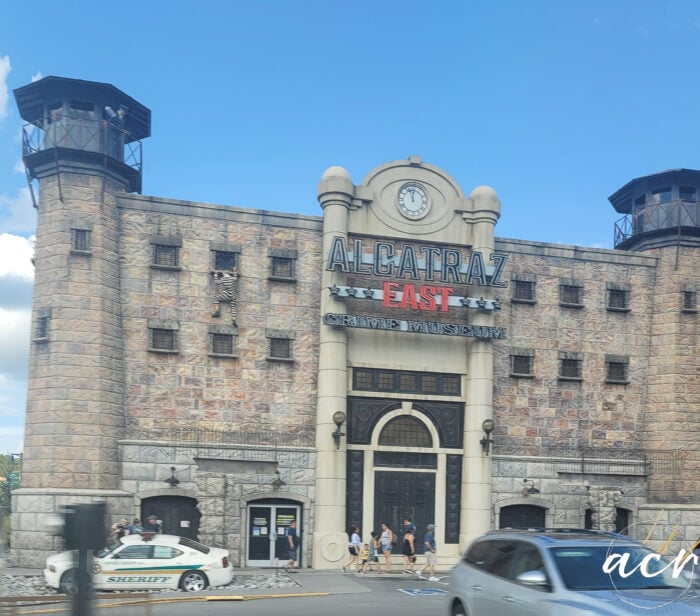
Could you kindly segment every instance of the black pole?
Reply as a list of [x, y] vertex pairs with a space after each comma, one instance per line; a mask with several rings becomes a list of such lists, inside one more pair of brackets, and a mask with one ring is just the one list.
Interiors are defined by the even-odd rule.
[[73, 608], [72, 612], [73, 616], [89, 616], [91, 611], [91, 602], [92, 588], [88, 571], [88, 553], [86, 548], [80, 548], [78, 552], [77, 591], [73, 596]]

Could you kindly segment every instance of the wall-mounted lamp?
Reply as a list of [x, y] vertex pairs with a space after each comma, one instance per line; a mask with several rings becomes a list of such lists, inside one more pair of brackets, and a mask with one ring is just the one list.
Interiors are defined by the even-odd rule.
[[483, 453], [487, 456], [489, 455], [490, 447], [494, 442], [491, 438], [491, 434], [495, 426], [494, 421], [490, 419], [485, 419], [482, 423], [482, 429], [485, 434], [480, 440], [480, 445], [481, 443]]
[[176, 469], [176, 467], [172, 466], [170, 467], [171, 473], [171, 477], [168, 478], [163, 481], [168, 484], [169, 484], [171, 488], [173, 488], [177, 486], [180, 482], [175, 476], [174, 474]]
[[287, 483], [285, 481], [281, 479], [280, 471], [277, 469], [275, 472], [276, 477], [275, 478], [271, 483], [274, 489], [279, 489]]
[[345, 413], [341, 411], [337, 411], [333, 414], [332, 419], [336, 426], [336, 430], [332, 434], [335, 443], [336, 449], [339, 449], [340, 443], [340, 438], [346, 434], [340, 430], [346, 419]]
[[527, 497], [528, 496], [538, 494], [540, 493], [540, 490], [535, 487], [534, 481], [525, 478], [522, 482], [523, 488], [521, 492], [523, 496]]

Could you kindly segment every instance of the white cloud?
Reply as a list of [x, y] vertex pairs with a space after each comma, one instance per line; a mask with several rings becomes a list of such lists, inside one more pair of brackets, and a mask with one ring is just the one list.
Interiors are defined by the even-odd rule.
[[21, 279], [25, 281], [33, 281], [34, 277], [34, 268], [31, 262], [33, 255], [34, 245], [34, 236], [28, 238], [7, 233], [0, 233], [0, 277], [13, 277]]
[[7, 117], [9, 106], [9, 92], [7, 83], [7, 79], [11, 69], [10, 59], [9, 56], [0, 56], [0, 121]]
[[14, 233], [22, 233], [33, 232], [36, 227], [36, 211], [33, 206], [30, 192], [28, 187], [24, 187], [17, 190], [15, 196], [11, 196], [4, 194], [0, 194], [0, 232], [7, 231]]

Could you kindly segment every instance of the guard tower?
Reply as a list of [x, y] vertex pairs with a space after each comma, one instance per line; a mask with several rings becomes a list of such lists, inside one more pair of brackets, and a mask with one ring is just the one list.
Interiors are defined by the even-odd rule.
[[[617, 211], [626, 215], [615, 225], [615, 248], [653, 255], [657, 260], [653, 289], [653, 303], [649, 324], [649, 361], [643, 426], [645, 447], [651, 450], [675, 449], [685, 452], [682, 475], [656, 473], [651, 481], [663, 484], [665, 490], [657, 490], [650, 482], [650, 494], [661, 493], [669, 494], [673, 503], [695, 503], [700, 489], [700, 423], [697, 418], [700, 398], [698, 351], [700, 344], [700, 322], [698, 318], [698, 293], [700, 283], [700, 170], [676, 169], [633, 179], [608, 198]], [[635, 298], [632, 289], [627, 291], [630, 311], [635, 311]]]
[[124, 432], [124, 376], [121, 313], [118, 194], [141, 191], [141, 139], [150, 135], [150, 110], [111, 85], [49, 76], [14, 91], [21, 117], [29, 123], [24, 127], [23, 158], [31, 186], [38, 182], [39, 194], [35, 255], [35, 273], [22, 485], [13, 495], [13, 561], [26, 566], [40, 566], [47, 548], [61, 549], [59, 540], [47, 534], [46, 515], [56, 513], [65, 505], [98, 500], [107, 502], [109, 511], [131, 511], [131, 496], [121, 491], [117, 445]]

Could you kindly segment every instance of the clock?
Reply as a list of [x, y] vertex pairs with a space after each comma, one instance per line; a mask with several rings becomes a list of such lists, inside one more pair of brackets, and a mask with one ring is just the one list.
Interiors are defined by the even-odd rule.
[[398, 209], [404, 217], [415, 220], [419, 219], [425, 216], [428, 212], [430, 204], [429, 198], [425, 188], [420, 184], [416, 182], [407, 182], [401, 186], [398, 193], [397, 202]]

